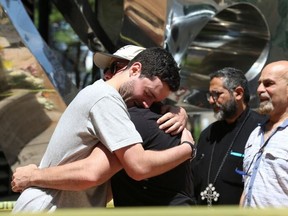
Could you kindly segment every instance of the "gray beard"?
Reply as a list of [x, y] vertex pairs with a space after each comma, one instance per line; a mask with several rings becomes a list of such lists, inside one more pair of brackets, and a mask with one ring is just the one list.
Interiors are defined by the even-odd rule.
[[265, 102], [261, 102], [257, 111], [258, 111], [258, 113], [266, 115], [271, 113], [270, 112], [274, 109], [274, 107], [271, 101], [263, 101]]
[[223, 110], [218, 111], [220, 112], [214, 113], [214, 117], [218, 120], [223, 120], [224, 113]]
[[235, 115], [237, 111], [237, 106], [236, 102], [233, 97], [233, 99], [232, 99], [225, 104], [224, 103], [221, 107], [221, 110], [219, 112], [215, 113], [214, 112], [214, 117], [218, 120], [222, 120], [229, 119]]

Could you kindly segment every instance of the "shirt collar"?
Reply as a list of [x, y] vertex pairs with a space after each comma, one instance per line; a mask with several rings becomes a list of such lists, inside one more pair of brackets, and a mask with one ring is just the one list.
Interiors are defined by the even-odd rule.
[[[276, 128], [286, 128], [288, 125], [288, 118], [284, 120], [281, 125], [280, 125]], [[257, 124], [262, 128], [260, 129], [264, 130], [265, 129], [265, 125], [269, 122], [269, 117], [267, 120], [262, 123]]]

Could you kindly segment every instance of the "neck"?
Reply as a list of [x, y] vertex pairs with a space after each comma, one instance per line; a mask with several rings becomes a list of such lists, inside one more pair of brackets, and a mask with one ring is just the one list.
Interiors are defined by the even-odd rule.
[[277, 116], [271, 116], [269, 117], [269, 121], [266, 126], [265, 130], [267, 131], [274, 130], [272, 129], [276, 128], [284, 122], [288, 117], [288, 113], [286, 112], [282, 114]]
[[121, 85], [125, 82], [126, 82], [126, 81], [129, 76], [127, 76], [127, 72], [126, 74], [123, 70], [123, 72], [115, 74], [112, 78], [106, 81], [106, 83], [110, 85], [116, 89], [118, 92], [119, 90]]
[[225, 121], [229, 124], [230, 124], [234, 123], [245, 110], [246, 110], [247, 107], [244, 103], [241, 107], [240, 105], [236, 112], [236, 114], [232, 117], [228, 119], [225, 119]]

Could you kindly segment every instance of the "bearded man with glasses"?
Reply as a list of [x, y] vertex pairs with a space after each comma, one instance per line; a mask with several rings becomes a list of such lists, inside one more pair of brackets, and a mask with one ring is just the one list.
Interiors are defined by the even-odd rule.
[[265, 118], [249, 108], [249, 103], [250, 97], [247, 79], [242, 71], [235, 68], [229, 68], [227, 67], [210, 74], [210, 82], [209, 91], [207, 98], [213, 109], [215, 117], [218, 121], [214, 122], [201, 132], [197, 146], [197, 156], [192, 162], [192, 171], [195, 194], [197, 200], [197, 204], [210, 206], [215, 205], [238, 205], [239, 203], [243, 188], [243, 183], [241, 174], [244, 152], [244, 148], [250, 132]]

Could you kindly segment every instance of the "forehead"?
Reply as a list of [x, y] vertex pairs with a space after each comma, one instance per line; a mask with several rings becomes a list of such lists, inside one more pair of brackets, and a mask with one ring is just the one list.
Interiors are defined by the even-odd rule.
[[286, 71], [284, 67], [280, 65], [273, 65], [275, 66], [265, 67], [260, 76], [259, 81], [271, 80], [277, 82], [282, 80], [282, 81], [286, 80], [287, 75], [288, 71]]
[[213, 77], [215, 78], [211, 79], [209, 89], [211, 90], [216, 89], [220, 89], [218, 88], [222, 89], [224, 88], [223, 84], [224, 82], [224, 78], [222, 77]]

